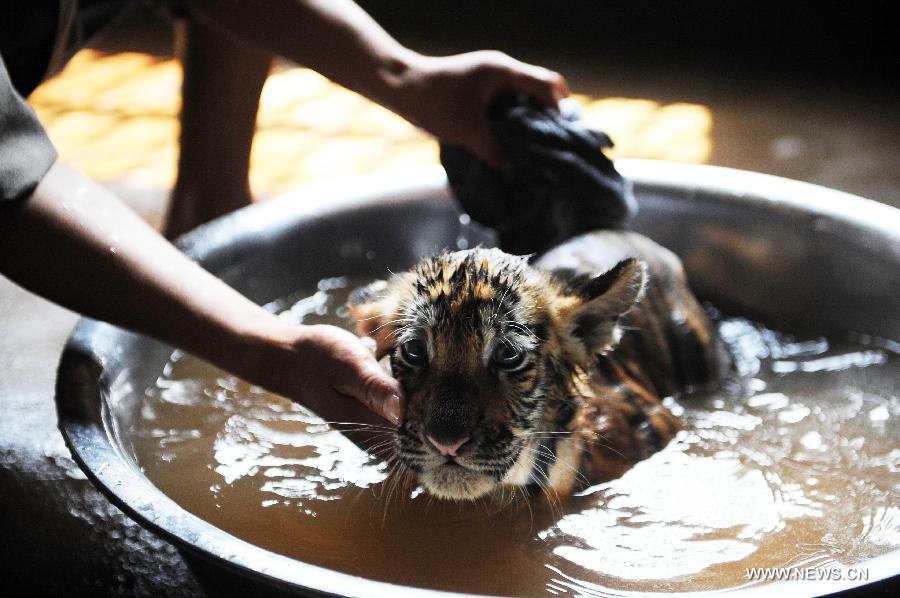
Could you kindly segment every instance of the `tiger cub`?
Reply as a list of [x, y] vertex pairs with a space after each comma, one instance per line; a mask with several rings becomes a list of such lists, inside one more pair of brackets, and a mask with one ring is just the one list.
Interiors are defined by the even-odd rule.
[[712, 326], [688, 287], [679, 258], [652, 241], [633, 232], [600, 231], [573, 238], [529, 264], [528, 259], [485, 248], [442, 254], [424, 259], [410, 271], [359, 290], [350, 299], [351, 315], [357, 320], [360, 333], [376, 339], [378, 357], [389, 355], [393, 374], [403, 385], [407, 398], [405, 419], [394, 437], [398, 457], [431, 494], [446, 499], [473, 500], [503, 486], [538, 486], [551, 496], [566, 495], [581, 486], [616, 478], [631, 466], [665, 446], [679, 429], [679, 421], [662, 402], [662, 398], [717, 378], [718, 351]]

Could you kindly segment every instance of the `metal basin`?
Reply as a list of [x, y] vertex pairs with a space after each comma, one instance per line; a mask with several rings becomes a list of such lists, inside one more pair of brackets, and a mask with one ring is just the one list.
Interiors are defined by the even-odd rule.
[[[697, 294], [726, 310], [748, 316], [782, 330], [900, 339], [900, 210], [831, 190], [774, 177], [718, 168], [643, 161], [621, 161], [618, 166], [634, 182], [641, 213], [632, 226], [681, 254]], [[439, 594], [372, 581], [302, 563], [246, 543], [186, 512], [154, 487], [140, 471], [127, 438], [121, 434], [139, 412], [141, 390], [155, 380], [172, 348], [102, 323], [82, 319], [71, 336], [60, 364], [56, 396], [60, 429], [77, 461], [100, 491], [132, 518], [178, 547], [210, 593], [235, 595], [268, 594], [393, 596]], [[460, 243], [491, 243], [490, 233], [461, 222], [439, 170], [416, 171], [402, 182], [370, 179], [252, 206], [196, 230], [182, 239], [182, 248], [205, 267], [258, 303], [269, 302], [330, 275], [382, 276], [386, 269], [403, 269], [424, 254]], [[900, 580], [900, 550], [861, 564], [870, 570], [869, 585], [859, 592], [895, 591]], [[787, 583], [743, 590], [740, 594], [797, 595], [810, 590]], [[852, 589], [853, 582], [844, 581], [825, 588], [826, 593]]]

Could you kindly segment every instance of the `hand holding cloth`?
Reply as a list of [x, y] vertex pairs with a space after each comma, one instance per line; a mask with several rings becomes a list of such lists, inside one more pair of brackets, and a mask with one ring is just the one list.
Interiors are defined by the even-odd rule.
[[619, 228], [638, 210], [629, 186], [602, 150], [612, 147], [612, 142], [606, 134], [589, 128], [571, 111], [563, 113], [520, 93], [505, 93], [497, 96], [489, 107], [488, 114], [492, 133], [509, 168], [502, 170], [482, 162], [462, 146], [441, 144], [441, 161], [447, 173], [450, 185], [461, 207], [477, 222], [497, 230], [499, 248], [517, 254], [540, 253], [571, 237], [589, 230]]

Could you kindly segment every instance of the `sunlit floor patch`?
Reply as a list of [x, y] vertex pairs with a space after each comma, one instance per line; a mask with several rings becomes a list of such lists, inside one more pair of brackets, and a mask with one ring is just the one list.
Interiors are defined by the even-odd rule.
[[[138, 188], [165, 191], [175, 182], [181, 73], [178, 61], [135, 52], [110, 54], [94, 49], [81, 50], [60, 74], [40, 86], [29, 99], [59, 151], [62, 159], [100, 182], [115, 182]], [[251, 158], [251, 183], [256, 196], [262, 198], [282, 194], [306, 183], [358, 175], [396, 171], [438, 163], [437, 143], [400, 117], [308, 69], [285, 64], [278, 65], [268, 79], [262, 93], [257, 132]], [[705, 105], [684, 103], [662, 104], [651, 100], [627, 98], [600, 98], [575, 94], [587, 123], [607, 131], [617, 143], [612, 156], [706, 162], [711, 154], [713, 115]]]

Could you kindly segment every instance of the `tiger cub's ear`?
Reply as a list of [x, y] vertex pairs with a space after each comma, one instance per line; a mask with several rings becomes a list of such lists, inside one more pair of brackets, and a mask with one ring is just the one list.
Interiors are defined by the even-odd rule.
[[574, 294], [574, 300], [567, 301], [559, 311], [565, 327], [565, 345], [582, 364], [589, 365], [596, 355], [608, 351], [618, 343], [621, 333], [618, 323], [619, 317], [629, 311], [642, 296], [647, 276], [645, 263], [635, 258], [627, 258], [605, 273], [595, 276], [584, 276], [569, 277], [562, 273], [556, 273], [561, 278], [566, 279], [566, 290]]
[[349, 298], [347, 306], [349, 310], [351, 318], [356, 321], [357, 331], [360, 335], [372, 337], [376, 342], [376, 356], [379, 360], [393, 348], [395, 327], [399, 326], [398, 321], [402, 290], [406, 281], [405, 276], [401, 275], [390, 281], [380, 280], [372, 283], [353, 292]]

